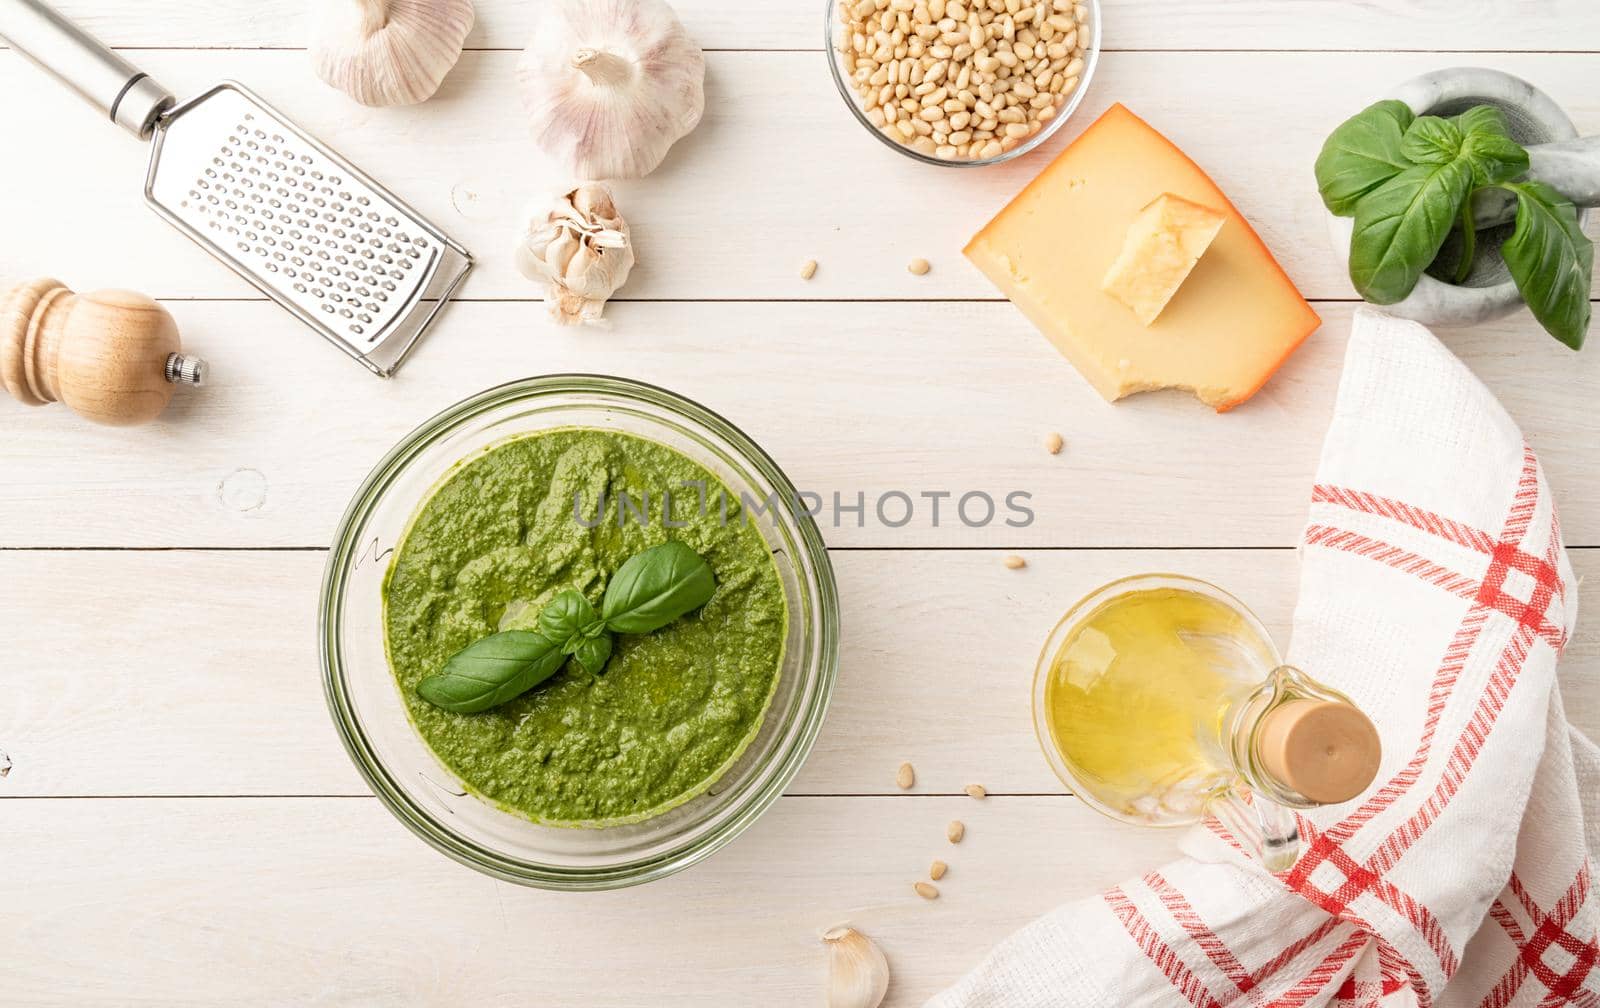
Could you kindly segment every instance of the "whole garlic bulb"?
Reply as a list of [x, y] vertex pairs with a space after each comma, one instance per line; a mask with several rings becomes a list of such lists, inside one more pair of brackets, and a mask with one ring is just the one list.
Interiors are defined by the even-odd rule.
[[535, 5], [535, 34], [518, 65], [518, 75], [536, 141], [569, 176], [586, 179], [630, 179], [645, 176], [660, 164], [671, 145], [698, 125], [704, 110], [704, 57], [665, 0], [541, 0]]
[[318, 77], [366, 106], [414, 105], [432, 96], [459, 59], [475, 19], [474, 0], [316, 0], [318, 15], [310, 49]]
[[546, 299], [554, 318], [563, 325], [600, 319], [606, 299], [624, 284], [635, 262], [629, 227], [618, 212], [612, 195], [605, 185], [586, 183], [539, 208], [518, 240], [514, 255], [519, 269], [528, 279], [549, 281]]

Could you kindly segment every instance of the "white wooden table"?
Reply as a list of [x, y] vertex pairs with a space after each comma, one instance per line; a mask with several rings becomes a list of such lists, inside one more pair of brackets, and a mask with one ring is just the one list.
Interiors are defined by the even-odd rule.
[[[880, 148], [841, 108], [822, 58], [821, 0], [679, 0], [680, 13], [709, 54], [707, 119], [654, 176], [618, 190], [642, 259], [607, 332], [555, 329], [506, 255], [521, 204], [541, 192], [510, 73], [530, 23], [526, 3], [483, 0], [469, 50], [437, 99], [412, 110], [364, 110], [321, 86], [308, 68], [300, 0], [72, 0], [61, 5], [182, 95], [224, 75], [246, 81], [458, 236], [482, 261], [459, 303], [395, 381], [374, 381], [157, 220], [138, 199], [145, 150], [1, 50], [8, 139], [0, 164], [0, 277], [55, 275], [77, 287], [130, 286], [164, 299], [215, 378], [154, 426], [129, 432], [91, 428], [66, 412], [0, 402], [0, 745], [15, 766], [0, 784], [0, 1005], [805, 1005], [821, 1003], [820, 927], [851, 919], [880, 939], [895, 968], [890, 1005], [914, 1005], [964, 971], [994, 941], [1062, 900], [1088, 894], [1171, 853], [1173, 838], [1106, 822], [1067, 796], [1034, 747], [1027, 694], [1035, 650], [1065, 605], [1112, 576], [1161, 568], [1210, 577], [1245, 597], [1284, 638], [1293, 603], [1297, 536], [1355, 299], [1327, 243], [1310, 167], [1325, 132], [1393, 82], [1435, 67], [1482, 62], [1528, 77], [1566, 105], [1581, 128], [1600, 129], [1600, 8], [1590, 1], [1108, 0], [1101, 70], [1078, 117], [1044, 153], [982, 173], [923, 169]], [[496, 882], [445, 860], [411, 836], [368, 793], [337, 742], [323, 704], [312, 630], [324, 550], [350, 493], [387, 446], [443, 405], [508, 378], [566, 369], [618, 373], [678, 389], [733, 418], [812, 490], [1031, 490], [1038, 519], [1029, 529], [826, 527], [845, 607], [842, 675], [824, 734], [800, 778], [757, 826], [703, 866], [640, 890], [560, 896]], [[1176, 393], [1107, 406], [958, 253], [969, 234], [1113, 100], [1149, 118], [1216, 176], [1325, 317], [1325, 325], [1248, 407], [1221, 418]], [[1522, 317], [1445, 338], [1519, 419], [1550, 471], [1578, 572], [1600, 572], [1600, 348], [1572, 356]], [[1590, 731], [1600, 728], [1600, 623], [1586, 618], [1563, 666], [1569, 710]], [[909, 888], [936, 854], [953, 865], [935, 904]], [[899, 762], [914, 761], [920, 782], [910, 797], [893, 787]], [[968, 822], [967, 842], [949, 848], [942, 829], [955, 816]], [[1056, 458], [1040, 447], [1050, 430], [1068, 439]], [[980, 805], [959, 792], [977, 781], [993, 796]], [[904, 269], [915, 255], [934, 262], [921, 279]], [[806, 258], [822, 264], [810, 284], [796, 276]], [[1028, 556], [1026, 571], [1004, 569], [1010, 551]]]

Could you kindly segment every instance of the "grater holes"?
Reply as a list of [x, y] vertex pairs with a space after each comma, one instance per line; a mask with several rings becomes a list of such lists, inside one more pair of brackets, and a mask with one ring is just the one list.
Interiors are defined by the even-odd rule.
[[341, 170], [302, 150], [271, 115], [240, 112], [232, 130], [196, 170], [182, 214], [194, 225], [228, 235], [225, 247], [267, 286], [276, 285], [303, 312], [312, 312], [344, 336], [370, 346], [414, 296], [408, 277], [425, 255], [427, 240], [408, 231], [417, 225], [360, 179], [346, 179]]

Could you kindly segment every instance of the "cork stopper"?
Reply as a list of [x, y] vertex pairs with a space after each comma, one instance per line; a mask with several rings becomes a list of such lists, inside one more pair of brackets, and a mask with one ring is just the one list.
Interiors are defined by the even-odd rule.
[[1379, 768], [1382, 747], [1375, 727], [1362, 711], [1346, 703], [1317, 700], [1293, 700], [1266, 713], [1256, 735], [1256, 754], [1264, 770], [1279, 782], [1317, 804], [1336, 804], [1355, 798], [1371, 784]]

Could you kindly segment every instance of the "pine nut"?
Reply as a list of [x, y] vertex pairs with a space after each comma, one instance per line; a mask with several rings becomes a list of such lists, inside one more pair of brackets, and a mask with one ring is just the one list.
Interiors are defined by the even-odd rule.
[[897, 772], [896, 779], [897, 786], [902, 790], [908, 790], [914, 786], [915, 780], [915, 774], [913, 765], [909, 762], [903, 762], [900, 766]]
[[907, 268], [912, 275], [923, 276], [930, 272], [931, 266], [927, 259], [918, 257], [911, 260]]
[[1048, 453], [1052, 455], [1056, 455], [1060, 453], [1064, 446], [1064, 440], [1061, 434], [1057, 432], [1052, 432], [1046, 436], [1045, 443], [1045, 447]]
[[962, 842], [965, 832], [965, 824], [958, 820], [954, 820], [948, 824], [946, 834], [948, 842], [952, 844], [958, 844]]
[[913, 884], [913, 888], [915, 892], [925, 900], [936, 900], [939, 896], [939, 892], [938, 888], [930, 883], [920, 881]]
[[967, 795], [975, 799], [984, 799], [987, 794], [986, 790], [983, 786], [974, 784], [975, 785], [968, 785], [964, 790]]
[[1026, 561], [1023, 557], [1016, 555], [1009, 555], [1003, 560], [1004, 564], [1008, 569], [1017, 570], [1027, 567]]
[[811, 280], [816, 273], [818, 264], [815, 260], [806, 260], [802, 265], [800, 269], [800, 276], [802, 280]]

